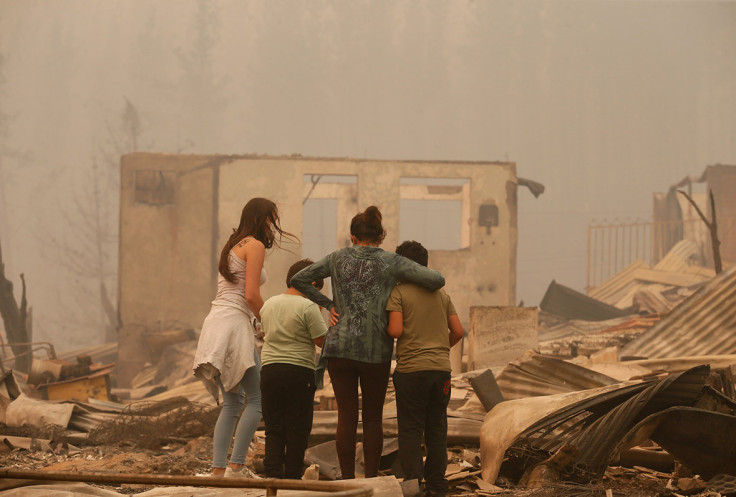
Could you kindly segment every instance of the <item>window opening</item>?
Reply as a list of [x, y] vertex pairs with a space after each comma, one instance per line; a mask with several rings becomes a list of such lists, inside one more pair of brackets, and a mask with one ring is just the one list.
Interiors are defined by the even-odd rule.
[[[312, 173], [303, 175], [304, 188], [303, 193], [302, 256], [316, 261], [336, 250], [350, 245], [349, 230], [350, 220], [357, 210], [357, 191], [358, 183], [356, 175], [335, 175]], [[325, 294], [331, 295], [331, 283], [329, 279], [325, 281]]]
[[428, 250], [459, 250], [470, 246], [470, 231], [469, 227], [470, 209], [470, 180], [466, 178], [433, 178], [405, 177], [400, 179], [400, 204], [399, 235], [400, 241], [409, 240], [420, 241]]

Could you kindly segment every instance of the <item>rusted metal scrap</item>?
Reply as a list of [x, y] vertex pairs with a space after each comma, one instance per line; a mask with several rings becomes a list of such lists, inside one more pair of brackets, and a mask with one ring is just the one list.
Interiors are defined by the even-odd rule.
[[629, 315], [628, 311], [622, 310], [557, 283], [553, 280], [548, 287], [539, 306], [544, 311], [569, 319], [579, 319], [591, 321], [601, 321]]
[[496, 380], [504, 399], [514, 399], [532, 396], [549, 395], [565, 392], [596, 388], [617, 383], [615, 379], [587, 368], [559, 359], [543, 356], [532, 351], [527, 351], [523, 356], [507, 365]]
[[566, 445], [576, 447], [579, 451], [572, 465], [580, 471], [596, 476], [601, 476], [616, 452], [622, 448], [621, 443], [636, 424], [653, 414], [675, 406], [691, 406], [695, 404], [707, 382], [710, 372], [709, 365], [695, 367], [682, 373], [671, 375], [661, 380], [641, 383], [639, 389], [624, 390], [598, 396], [561, 409], [530, 427], [517, 439], [517, 443], [526, 444], [551, 453]]
[[[551, 410], [544, 405], [559, 403], [564, 397], [553, 396], [536, 401], [539, 406], [533, 408], [543, 414], [534, 421], [530, 415], [524, 415], [530, 422], [525, 429], [517, 431], [513, 444], [505, 445], [524, 455], [526, 466], [539, 464], [564, 446], [575, 448], [577, 452], [566, 470], [568, 476], [581, 480], [590, 480], [602, 476], [609, 463], [623, 450], [636, 445], [651, 434], [653, 441], [662, 440], [663, 447], [672, 446], [679, 450], [678, 435], [668, 430], [672, 422], [670, 418], [661, 418], [662, 429], [655, 437], [652, 418], [649, 434], [640, 424], [652, 416], [672, 408], [693, 407], [702, 396], [710, 375], [710, 366], [702, 365], [680, 373], [672, 374], [665, 378], [629, 384], [622, 384], [620, 388], [602, 387], [600, 393], [583, 396], [558, 408]], [[485, 429], [488, 424], [496, 424], [496, 432], [503, 431], [504, 419], [494, 416], [494, 409], [487, 415], [481, 434], [481, 452], [488, 453], [484, 446], [494, 446], [497, 442], [486, 437], [492, 432]], [[484, 479], [492, 483], [501, 464], [487, 464], [484, 459]], [[726, 426], [733, 416], [724, 413], [725, 418], [717, 418]], [[508, 429], [515, 430], [510, 424]]]
[[736, 416], [690, 407], [672, 407], [663, 411], [652, 414], [633, 427], [626, 439], [622, 440], [621, 444], [627, 444], [635, 437], [640, 440], [648, 438], [654, 441], [695, 473], [707, 478], [711, 478], [719, 474], [727, 474], [736, 475], [736, 438]]
[[[594, 399], [605, 395], [624, 398], [630, 396], [632, 392], [641, 391], [643, 383], [637, 382], [633, 383], [629, 382], [592, 389], [551, 395], [509, 400], [501, 403], [496, 406], [486, 415], [480, 430], [480, 442], [482, 477], [484, 481], [491, 483], [495, 481], [502, 463], [507, 460], [506, 452], [529, 427], [569, 406], [578, 405], [587, 399]], [[550, 456], [548, 452], [531, 462], [541, 461]]]
[[736, 287], [736, 266], [732, 266], [702, 286], [690, 298], [679, 305], [667, 316], [660, 320], [656, 325], [634, 340], [625, 345], [620, 352], [621, 357], [628, 356], [655, 358], [719, 354], [736, 354]]

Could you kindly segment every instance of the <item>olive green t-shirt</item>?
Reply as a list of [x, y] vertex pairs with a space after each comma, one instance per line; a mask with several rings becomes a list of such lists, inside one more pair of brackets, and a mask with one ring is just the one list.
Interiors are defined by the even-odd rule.
[[451, 299], [444, 290], [430, 291], [411, 283], [400, 283], [393, 289], [386, 307], [386, 311], [398, 311], [403, 313], [403, 334], [398, 338], [396, 347], [397, 361], [396, 371], [403, 373], [429, 370], [438, 371], [451, 371], [449, 355], [450, 346], [449, 341], [448, 316], [457, 313]]

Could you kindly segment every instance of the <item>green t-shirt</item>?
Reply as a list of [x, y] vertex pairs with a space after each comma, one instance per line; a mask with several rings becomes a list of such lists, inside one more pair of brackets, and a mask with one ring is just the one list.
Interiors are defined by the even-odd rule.
[[451, 299], [444, 290], [430, 291], [410, 283], [401, 283], [393, 289], [386, 307], [386, 311], [398, 311], [403, 313], [403, 331], [396, 344], [397, 364], [395, 370], [399, 372], [434, 371], [451, 371], [449, 355], [450, 346], [449, 341], [448, 316], [457, 313]]
[[318, 306], [307, 298], [297, 295], [281, 294], [268, 299], [261, 308], [262, 330], [265, 335], [261, 358], [263, 365], [274, 363], [285, 363], [315, 369], [315, 346], [313, 340], [322, 336], [327, 332], [327, 327]]

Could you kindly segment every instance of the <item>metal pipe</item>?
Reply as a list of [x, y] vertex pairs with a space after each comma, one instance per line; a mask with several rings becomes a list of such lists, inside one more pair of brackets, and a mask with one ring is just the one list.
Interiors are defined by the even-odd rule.
[[[52, 343], [44, 341], [32, 342], [4, 343], [0, 340], [0, 347], [4, 348], [16, 346], [27, 347], [25, 346], [30, 346], [31, 350], [25, 351], [12, 357], [1, 359], [6, 362], [7, 362], [18, 357], [21, 357], [42, 349], [46, 349], [50, 359], [55, 359], [57, 358], [54, 346]], [[31, 348], [35, 345], [39, 346], [35, 348]]]
[[363, 486], [343, 481], [334, 482], [330, 481], [292, 480], [268, 478], [264, 479], [232, 478], [205, 476], [151, 475], [116, 473], [102, 473], [35, 471], [0, 469], [0, 478], [54, 481], [66, 481], [108, 484], [133, 484], [183, 486], [228, 488], [249, 488], [266, 489], [268, 496], [276, 495], [277, 490], [302, 490], [318, 492], [329, 492], [331, 497], [369, 497], [373, 495], [373, 489], [369, 486]]

